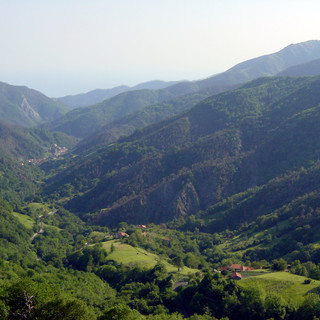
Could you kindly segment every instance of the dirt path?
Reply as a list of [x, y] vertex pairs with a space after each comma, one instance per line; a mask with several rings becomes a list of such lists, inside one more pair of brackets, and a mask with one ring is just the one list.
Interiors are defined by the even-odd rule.
[[[33, 234], [34, 235], [30, 238], [31, 242], [38, 236], [43, 233], [44, 233], [44, 229], [43, 228], [41, 219], [42, 219], [44, 215], [40, 215], [39, 217], [38, 215], [39, 221], [39, 226], [40, 228], [38, 232]], [[51, 215], [55, 214], [58, 210], [56, 209], [54, 210], [49, 212], [47, 215]]]

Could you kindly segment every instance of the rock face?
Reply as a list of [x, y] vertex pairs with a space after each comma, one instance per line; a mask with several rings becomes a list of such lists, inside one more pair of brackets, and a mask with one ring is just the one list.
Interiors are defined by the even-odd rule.
[[22, 97], [23, 99], [21, 105], [20, 103], [20, 108], [26, 116], [27, 117], [32, 119], [38, 122], [42, 121], [41, 120], [41, 117], [37, 111], [32, 108], [27, 99], [23, 94]]
[[198, 211], [200, 208], [200, 200], [197, 191], [191, 182], [184, 178], [179, 177], [178, 179], [162, 183], [158, 187], [146, 194], [129, 198], [123, 204], [119, 203], [119, 204], [107, 209], [102, 209], [99, 215], [94, 218], [92, 222], [100, 224], [116, 224], [122, 221], [126, 221], [130, 223], [145, 223], [154, 222], [159, 223], [168, 221], [176, 217], [187, 216]]

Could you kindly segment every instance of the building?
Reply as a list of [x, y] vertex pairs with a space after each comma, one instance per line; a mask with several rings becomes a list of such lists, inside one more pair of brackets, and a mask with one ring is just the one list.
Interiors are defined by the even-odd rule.
[[232, 273], [230, 277], [234, 280], [241, 280], [242, 279], [242, 275], [240, 273], [236, 272], [235, 272], [233, 273]]
[[118, 232], [116, 235], [116, 239], [120, 239], [125, 237], [129, 237], [129, 235], [127, 233], [123, 232]]

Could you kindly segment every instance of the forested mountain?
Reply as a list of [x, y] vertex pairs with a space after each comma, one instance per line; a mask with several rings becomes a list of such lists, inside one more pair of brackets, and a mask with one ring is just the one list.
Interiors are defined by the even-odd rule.
[[58, 118], [68, 111], [67, 107], [61, 103], [53, 100], [47, 97], [38, 91], [21, 86], [14, 86], [1, 82], [0, 83], [0, 119], [1, 119], [9, 123], [26, 127], [30, 127], [42, 123], [54, 120]]
[[[67, 205], [70, 209], [84, 212], [98, 212], [91, 220], [96, 223], [113, 224], [123, 221], [135, 223], [162, 222], [171, 220], [175, 217], [185, 216], [207, 208], [225, 197], [244, 191], [250, 187], [261, 185], [282, 174], [310, 164], [318, 159], [317, 148], [318, 141], [317, 128], [320, 78], [285, 78], [259, 79], [238, 89], [207, 98], [189, 111], [172, 119], [148, 127], [123, 140], [117, 144], [101, 148], [91, 154], [79, 157], [60, 175], [48, 182], [47, 193], [57, 192], [74, 196]], [[76, 196], [80, 191], [82, 196]]]
[[11, 125], [1, 120], [0, 121], [0, 153], [5, 154], [17, 159], [23, 159], [41, 157], [45, 155], [51, 147], [55, 144], [69, 148], [72, 148], [77, 143], [77, 139], [66, 135], [60, 132], [50, 132], [40, 128], [24, 128]]
[[278, 76], [312, 76], [319, 75], [320, 73], [320, 59], [317, 59], [300, 65], [296, 65], [289, 68], [279, 73]]
[[99, 130], [103, 126], [129, 114], [145, 108], [147, 106], [157, 104], [188, 92], [192, 91], [196, 91], [197, 87], [190, 83], [179, 85], [159, 90], [140, 90], [125, 92], [118, 95], [93, 106], [78, 108], [73, 110], [62, 117], [46, 125], [45, 128], [46, 128], [52, 131], [60, 131], [73, 136], [81, 138], [85, 137], [94, 132]]
[[211, 95], [219, 93], [236, 87], [238, 85], [231, 85], [219, 86], [217, 85], [197, 92], [191, 93], [157, 104], [148, 106], [141, 110], [130, 114], [106, 125], [96, 132], [80, 141], [76, 149], [75, 153], [83, 153], [88, 152], [92, 149], [117, 141], [120, 137], [132, 134], [135, 130], [143, 128], [151, 124], [170, 118], [191, 108], [202, 100]]
[[[303, 63], [314, 59], [319, 58], [319, 44], [315, 41], [308, 41], [308, 42], [292, 45], [277, 53], [250, 60], [242, 63], [221, 74], [213, 76], [207, 79], [198, 81], [199, 89], [211, 86], [213, 84], [228, 84], [245, 82], [261, 76], [273, 75], [291, 66]], [[72, 108], [93, 105], [110, 98], [123, 92], [137, 90], [150, 89], [155, 90], [164, 88], [176, 84], [176, 82], [154, 81], [149, 81], [132, 87], [124, 86], [120, 86], [109, 89], [98, 89], [82, 94], [65, 96], [57, 99]], [[283, 74], [287, 76], [292, 74]], [[307, 75], [314, 75], [312, 74], [304, 74]]]
[[158, 80], [154, 80], [139, 84], [135, 86], [131, 87], [125, 85], [116, 87], [109, 89], [98, 89], [90, 91], [89, 92], [75, 95], [70, 95], [59, 98], [56, 100], [60, 101], [69, 107], [73, 109], [79, 107], [87, 106], [96, 104], [119, 94], [124, 92], [131, 91], [149, 89], [153, 90], [162, 89], [176, 83], [172, 81], [168, 82]]
[[292, 66], [302, 64], [319, 58], [320, 54], [320, 40], [311, 40], [309, 41], [290, 45], [278, 52], [252, 59], [238, 64], [225, 72], [197, 82], [200, 88], [204, 88], [216, 84], [221, 84], [226, 83], [230, 84], [247, 82], [256, 78], [266, 76], [273, 76]]
[[[204, 80], [189, 82], [181, 82], [156, 91], [143, 91], [126, 92], [93, 106], [78, 109], [74, 110], [63, 117], [49, 124], [46, 128], [56, 131], [61, 131], [70, 135], [83, 138], [99, 131], [101, 127], [106, 126], [97, 136], [92, 138], [92, 141], [97, 140], [111, 142], [120, 136], [132, 133], [134, 129], [143, 127], [154, 122], [162, 120], [179, 113], [193, 106], [203, 98], [205, 93], [204, 89], [208, 89], [207, 94], [223, 91], [240, 84], [262, 76], [271, 76], [276, 74], [291, 66], [311, 61], [320, 57], [320, 41], [309, 41], [289, 46], [278, 52], [243, 62], [224, 72]], [[185, 97], [180, 102], [175, 99], [172, 101], [169, 100], [189, 93], [196, 93]], [[193, 103], [185, 103], [189, 96], [193, 101]], [[142, 113], [131, 114], [142, 110]], [[149, 109], [143, 110], [146, 106]], [[157, 106], [160, 102], [161, 106]], [[167, 104], [163, 103], [166, 100]]]

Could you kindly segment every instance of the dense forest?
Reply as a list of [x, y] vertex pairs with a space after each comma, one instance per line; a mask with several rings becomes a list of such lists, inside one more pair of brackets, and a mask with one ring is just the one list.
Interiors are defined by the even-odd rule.
[[[94, 105], [75, 109], [67, 113], [65, 106], [21, 87], [3, 86], [3, 96], [19, 107], [22, 93], [27, 96], [31, 109], [46, 101], [46, 108], [52, 107], [52, 118], [39, 120], [36, 127], [28, 128], [32, 120], [23, 127], [3, 117], [0, 122], [0, 319], [16, 319], [151, 319], [156, 320], [263, 319], [320, 319], [320, 205], [320, 142], [319, 138], [320, 102], [320, 76], [310, 76], [318, 62], [316, 54], [302, 58], [301, 47], [307, 52], [318, 43], [312, 42], [305, 46], [290, 47], [276, 55], [241, 64], [216, 77], [193, 83], [147, 84], [160, 87], [124, 91]], [[283, 64], [285, 54], [301, 57], [294, 65]], [[281, 71], [284, 75], [260, 77], [268, 69], [271, 76]]]

